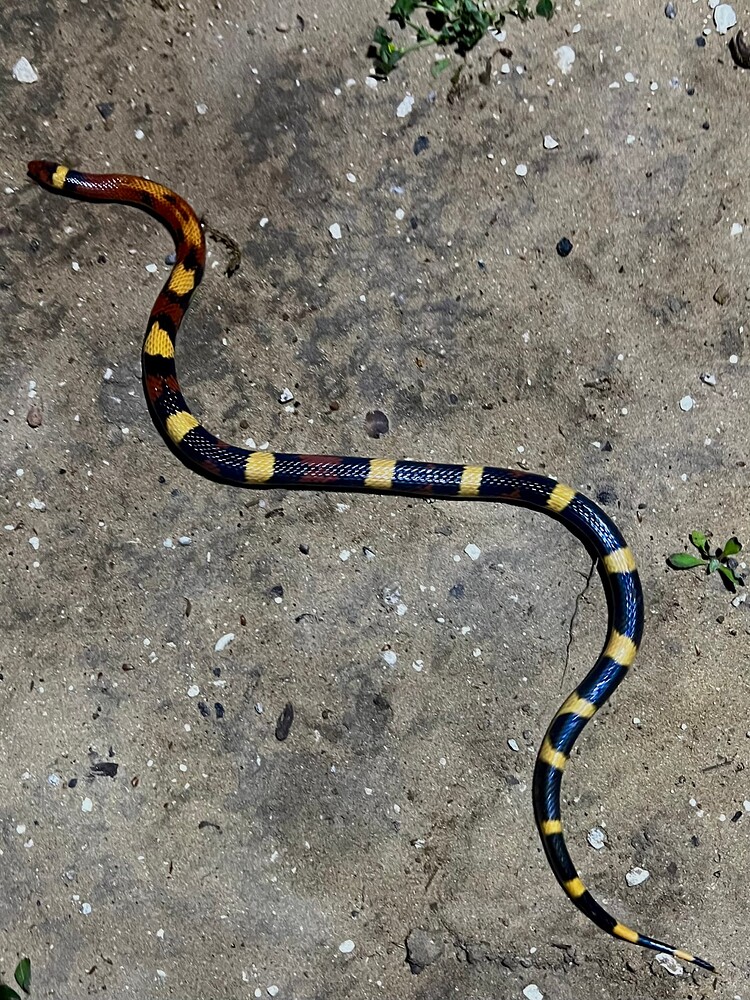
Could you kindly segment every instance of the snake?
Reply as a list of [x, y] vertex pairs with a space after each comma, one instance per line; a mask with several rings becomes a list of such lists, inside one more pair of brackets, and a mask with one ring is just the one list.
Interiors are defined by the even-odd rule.
[[572, 750], [583, 729], [628, 674], [641, 642], [644, 620], [643, 596], [635, 559], [618, 527], [595, 503], [579, 491], [550, 478], [526, 470], [405, 460], [283, 453], [233, 446], [214, 435], [193, 415], [180, 389], [175, 362], [176, 337], [193, 295], [204, 274], [206, 251], [203, 225], [191, 205], [177, 193], [151, 179], [127, 174], [84, 173], [52, 161], [29, 161], [28, 176], [47, 190], [79, 200], [123, 204], [143, 209], [170, 231], [176, 250], [172, 269], [151, 310], [142, 349], [142, 380], [151, 417], [165, 443], [187, 467], [215, 481], [233, 486], [391, 493], [417, 497], [493, 501], [539, 510], [556, 519], [581, 541], [598, 568], [607, 599], [608, 623], [603, 647], [593, 666], [557, 710], [539, 747], [533, 772], [532, 795], [535, 821], [549, 866], [568, 899], [601, 930], [614, 937], [714, 972], [715, 966], [691, 953], [635, 931], [611, 915], [587, 889], [571, 857], [564, 836], [561, 809], [561, 781]]

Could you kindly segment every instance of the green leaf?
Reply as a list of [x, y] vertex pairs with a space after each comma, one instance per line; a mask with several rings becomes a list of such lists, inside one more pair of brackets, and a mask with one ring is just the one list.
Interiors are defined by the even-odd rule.
[[0, 984], [0, 1000], [21, 1000], [21, 998], [15, 990], [6, 985]]
[[707, 552], [708, 540], [705, 534], [699, 531], [691, 531], [689, 537], [692, 544], [703, 553]]
[[397, 22], [401, 28], [405, 28], [408, 20], [419, 5], [420, 0], [396, 0], [391, 9], [389, 15], [389, 20], [393, 20]]
[[424, 42], [428, 41], [432, 39], [432, 35], [425, 29], [423, 25], [418, 25], [416, 35], [418, 42]]
[[14, 977], [17, 983], [24, 992], [28, 993], [30, 988], [31, 980], [31, 963], [29, 957], [23, 957], [18, 964], [15, 970]]
[[737, 586], [742, 584], [741, 579], [736, 576], [733, 570], [728, 567], [723, 565], [719, 565], [718, 570], [722, 577], [722, 581], [727, 589], [731, 592], [735, 594]]
[[553, 0], [539, 0], [536, 6], [536, 12], [537, 16], [543, 17], [549, 20], [553, 17], [554, 11], [554, 5]]
[[689, 553], [682, 552], [672, 554], [667, 558], [667, 562], [670, 567], [674, 569], [688, 569], [700, 566], [705, 565], [704, 561], [696, 557]]
[[382, 27], [378, 26], [374, 32], [373, 44], [368, 52], [368, 56], [374, 60], [376, 72], [380, 77], [387, 77], [401, 59], [404, 53], [402, 49], [396, 47], [388, 34]]
[[436, 77], [449, 67], [451, 63], [450, 56], [436, 61], [432, 64], [431, 71], [432, 76]]
[[742, 549], [742, 545], [736, 536], [732, 536], [725, 544], [722, 551], [722, 556], [724, 558], [738, 554]]

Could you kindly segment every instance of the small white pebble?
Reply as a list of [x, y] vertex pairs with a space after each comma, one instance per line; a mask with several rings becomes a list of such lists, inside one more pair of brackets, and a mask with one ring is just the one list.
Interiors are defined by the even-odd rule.
[[423, 660], [419, 659], [412, 662], [413, 669], [417, 672], [421, 672], [424, 668], [424, 664]]
[[595, 850], [599, 850], [603, 849], [606, 843], [606, 835], [603, 829], [595, 827], [588, 831], [587, 838], [588, 842]]
[[569, 75], [572, 71], [576, 56], [575, 51], [571, 46], [564, 45], [555, 50], [554, 55], [556, 64], [559, 70], [565, 75]]
[[642, 867], [636, 866], [626, 873], [626, 881], [629, 886], [633, 887], [641, 884], [647, 880], [650, 876], [650, 872]]
[[733, 222], [731, 226], [730, 232], [730, 236], [735, 237], [741, 235], [744, 229], [743, 225], [737, 222]]
[[152, 274], [158, 272], [158, 266], [154, 263], [150, 263], [144, 266], [147, 272]]
[[736, 354], [732, 354], [729, 358], [729, 363], [734, 365], [738, 363], [739, 358]]
[[724, 35], [731, 28], [735, 26], [737, 22], [737, 17], [735, 12], [731, 5], [723, 3], [715, 7], [714, 12], [714, 21], [718, 34]]
[[396, 114], [398, 118], [403, 118], [410, 114], [414, 105], [414, 98], [411, 94], [407, 93], [396, 109]]
[[681, 410], [688, 412], [692, 409], [694, 405], [694, 401], [692, 397], [687, 395], [680, 399], [679, 404]]
[[16, 81], [29, 84], [37, 82], [39, 78], [37, 72], [26, 57], [20, 57], [14, 65], [12, 71], [12, 76]]
[[658, 954], [655, 959], [665, 970], [665, 971], [674, 976], [680, 976], [684, 974], [684, 969], [673, 956], [665, 954]]
[[192, 685], [188, 688], [187, 693], [188, 697], [193, 698], [197, 697], [200, 693], [200, 689], [198, 685]]
[[702, 382], [709, 385], [714, 386], [718, 383], [714, 374], [708, 373], [702, 373], [700, 377]]
[[208, 109], [207, 105], [203, 103], [197, 103], [196, 106], [196, 110], [199, 115], [204, 115], [207, 113]]
[[332, 238], [336, 240], [341, 239], [342, 235], [340, 224], [334, 223], [329, 226], [329, 232]]
[[509, 748], [515, 752], [519, 752], [519, 745], [515, 739], [508, 739], [508, 744]]
[[214, 651], [223, 651], [235, 638], [235, 634], [230, 632], [230, 633], [225, 634], [217, 640], [214, 647]]
[[137, 129], [134, 133], [136, 139], [139, 141], [143, 140], [145, 138], [145, 134], [142, 129]]
[[42, 511], [46, 511], [47, 507], [45, 502], [40, 500], [36, 498], [34, 498], [28, 503], [28, 507], [33, 510]]
[[279, 991], [279, 987], [275, 985], [271, 985], [267, 987], [267, 992], [269, 996], [274, 997], [278, 995]]
[[516, 175], [520, 177], [524, 177], [528, 174], [528, 169], [527, 165], [523, 163], [516, 164], [515, 171]]
[[476, 561], [480, 557], [481, 553], [481, 549], [474, 544], [470, 543], [465, 547], [464, 551], [469, 557], [472, 561]]
[[179, 536], [178, 543], [182, 546], [188, 546], [192, 544], [192, 539], [188, 536]]
[[259, 220], [259, 224], [260, 228], [264, 228], [268, 225], [269, 221], [268, 217], [264, 216]]
[[279, 396], [279, 402], [283, 404], [290, 402], [294, 399], [294, 395], [291, 389], [285, 387], [281, 392]]
[[93, 809], [93, 803], [90, 798], [86, 797], [82, 802], [81, 807], [82, 812], [87, 813], [91, 813]]
[[524, 997], [528, 1000], [544, 1000], [544, 995], [536, 984], [533, 983], [526, 986], [522, 991]]
[[347, 939], [339, 944], [338, 949], [340, 953], [345, 954], [349, 954], [354, 951], [355, 947], [355, 943], [351, 939]]
[[92, 907], [90, 903], [84, 902], [81, 907], [81, 911], [83, 915], [90, 915], [92, 911]]
[[347, 549], [339, 551], [339, 557], [340, 561], [344, 562], [348, 561], [351, 556], [351, 551]]
[[382, 652], [382, 658], [388, 665], [392, 667], [396, 665], [397, 659], [397, 655], [394, 651], [390, 650], [386, 650]]
[[76, 272], [80, 272], [80, 265], [77, 261], [73, 261], [71, 264], [72, 269]]
[[625, 82], [630, 83], [635, 83], [636, 79], [635, 75], [631, 72], [626, 72], [624, 76]]
[[357, 179], [355, 174], [349, 171], [346, 175], [347, 180], [351, 183], [355, 183]]
[[544, 148], [549, 150], [553, 149], [558, 148], [559, 142], [550, 134], [545, 134], [543, 142]]
[[37, 552], [40, 544], [38, 536], [31, 536], [28, 540], [31, 547]]

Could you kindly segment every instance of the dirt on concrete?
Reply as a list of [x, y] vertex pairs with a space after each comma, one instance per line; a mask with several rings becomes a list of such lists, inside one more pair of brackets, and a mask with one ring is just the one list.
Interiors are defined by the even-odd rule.
[[[711, 577], [670, 572], [664, 562], [695, 527], [748, 540], [748, 213], [748, 73], [735, 67], [703, 1], [678, 0], [673, 20], [660, 4], [586, 5], [564, 0], [552, 22], [508, 23], [508, 57], [486, 38], [457, 82], [430, 76], [430, 54], [411, 55], [387, 83], [368, 86], [367, 46], [388, 1], [5, 0], [1, 14], [0, 417], [3, 569], [0, 596], [0, 971], [8, 982], [20, 954], [32, 957], [33, 997], [328, 998], [748, 997], [750, 965], [746, 912], [750, 822], [748, 612]], [[139, 379], [139, 344], [171, 250], [166, 232], [136, 210], [57, 199], [25, 180], [27, 159], [51, 158], [85, 170], [145, 173], [177, 189], [243, 250], [239, 274], [225, 278], [226, 248], [211, 242], [208, 274], [182, 332], [178, 360], [185, 394], [209, 427], [226, 439], [285, 450], [507, 465], [556, 476], [589, 494], [615, 519], [639, 558], [647, 606], [646, 637], [633, 675], [581, 738], [564, 785], [568, 840], [585, 882], [620, 920], [716, 961], [722, 979], [685, 967], [675, 976], [651, 954], [609, 939], [574, 910], [548, 871], [533, 824], [530, 789], [535, 752], [556, 706], [600, 650], [607, 609], [585, 551], [558, 523], [507, 505], [222, 488], [191, 473], [166, 450], [148, 416]], [[11, 72], [25, 55], [39, 79], [23, 84]], [[275, 731], [287, 703], [295, 714], [285, 741]], [[572, 72], [561, 73], [555, 50], [574, 48]], [[636, 866], [651, 876], [635, 887], [624, 876]], [[607, 835], [601, 851], [586, 841], [593, 827]], [[403, 119], [395, 111], [408, 92], [415, 104]]]

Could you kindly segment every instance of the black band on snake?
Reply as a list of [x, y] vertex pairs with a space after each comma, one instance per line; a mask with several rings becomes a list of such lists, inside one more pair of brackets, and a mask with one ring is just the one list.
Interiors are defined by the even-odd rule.
[[153, 421], [170, 448], [189, 466], [222, 483], [247, 487], [275, 487], [398, 493], [421, 497], [493, 501], [515, 504], [546, 512], [561, 522], [580, 539], [597, 562], [608, 599], [609, 616], [605, 644], [593, 667], [557, 711], [541, 744], [534, 771], [533, 800], [536, 822], [549, 864], [567, 896], [582, 913], [610, 935], [713, 971], [713, 966], [690, 953], [641, 934], [619, 922], [598, 903], [580, 879], [564, 840], [559, 793], [564, 769], [578, 735], [628, 673], [637, 653], [643, 629], [643, 597], [633, 555], [615, 524], [587, 497], [556, 480], [521, 471], [490, 467], [319, 455], [286, 454], [247, 450], [224, 442], [208, 431], [191, 412], [180, 389], [175, 364], [175, 346], [178, 330], [205, 269], [205, 242], [201, 225], [191, 206], [178, 195], [158, 183], [137, 176], [85, 174], [51, 162], [34, 161], [28, 164], [29, 176], [48, 189], [77, 199], [123, 203], [144, 209], [166, 226], [176, 243], [176, 263], [150, 314], [142, 352], [143, 386]]

